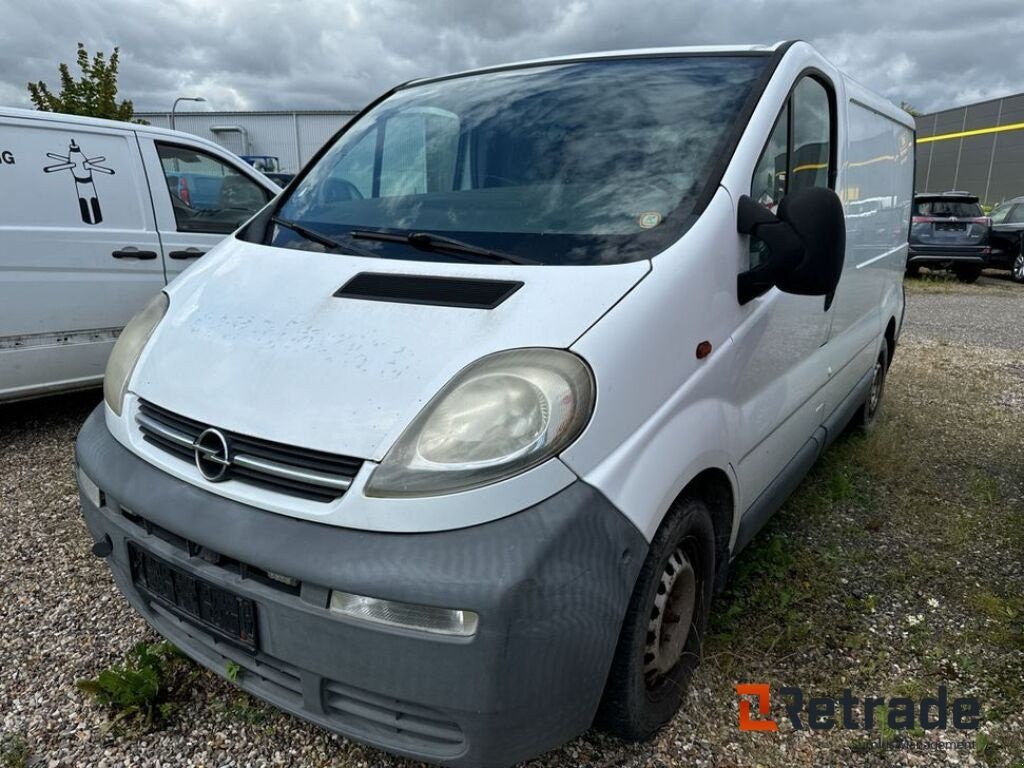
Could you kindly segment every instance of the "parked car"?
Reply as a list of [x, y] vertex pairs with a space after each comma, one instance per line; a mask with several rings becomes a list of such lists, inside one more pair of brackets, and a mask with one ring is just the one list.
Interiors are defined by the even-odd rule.
[[[194, 659], [289, 712], [355, 739], [407, 756], [453, 766], [509, 766], [565, 742], [594, 723], [626, 739], [647, 738], [675, 714], [697, 663], [713, 597], [736, 557], [845, 426], [875, 424], [904, 315], [903, 277], [913, 188], [913, 120], [907, 113], [848, 79], [809, 44], [698, 48], [592, 54], [484, 69], [407, 83], [386, 94], [330, 140], [280, 197], [153, 300], [122, 334], [108, 367], [104, 403], [87, 419], [76, 444], [84, 520], [121, 591], [148, 622]], [[858, 196], [880, 202], [858, 208], [859, 227], [847, 235], [842, 200]], [[845, 169], [859, 168], [855, 191]]]
[[992, 251], [990, 243], [990, 219], [985, 216], [977, 196], [962, 192], [948, 192], [939, 194], [915, 194], [914, 209], [909, 240], [910, 246], [907, 268], [909, 274], [916, 274], [922, 266], [939, 269], [950, 269], [963, 282], [975, 282], [984, 267], [988, 266]]
[[998, 205], [991, 211], [990, 218], [992, 224], [990, 238], [992, 249], [989, 266], [997, 268], [1010, 270], [1011, 276], [1015, 282], [1024, 283], [1024, 209], [1024, 197], [1018, 197]]
[[0, 402], [99, 385], [110, 350], [125, 323], [177, 274], [266, 204], [279, 191], [278, 187], [217, 145], [191, 135], [133, 124], [18, 109], [0, 109], [0, 150], [11, 159], [0, 164], [0, 320]]

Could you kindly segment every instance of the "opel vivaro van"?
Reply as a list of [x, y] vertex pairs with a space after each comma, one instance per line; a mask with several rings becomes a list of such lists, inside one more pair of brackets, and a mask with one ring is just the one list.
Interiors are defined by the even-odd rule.
[[555, 747], [595, 724], [627, 739], [644, 739], [674, 716], [696, 666], [713, 598], [733, 560], [848, 423], [873, 424], [900, 331], [913, 179], [913, 122], [909, 115], [848, 79], [806, 43], [769, 47], [661, 49], [536, 61], [405, 83], [374, 102], [326, 145], [282, 195], [150, 302], [121, 335], [106, 372], [105, 402], [85, 422], [76, 447], [84, 519], [120, 590], [153, 627], [199, 662], [283, 709], [344, 735], [393, 752], [441, 764], [503, 767]]
[[280, 189], [248, 165], [214, 143], [192, 135], [128, 123], [0, 107], [0, 402], [99, 385], [113, 343], [128, 320], [174, 277], [263, 207]]

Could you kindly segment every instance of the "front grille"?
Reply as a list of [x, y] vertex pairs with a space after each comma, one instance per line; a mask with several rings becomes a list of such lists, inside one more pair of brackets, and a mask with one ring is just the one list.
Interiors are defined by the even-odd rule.
[[[322, 502], [332, 501], [342, 496], [350, 486], [362, 463], [359, 459], [296, 447], [242, 435], [220, 429], [230, 449], [230, 464], [223, 478], [268, 488], [290, 495]], [[190, 463], [195, 461], [195, 444], [200, 435], [211, 426], [171, 412], [145, 400], [140, 400], [135, 420], [146, 442]]]

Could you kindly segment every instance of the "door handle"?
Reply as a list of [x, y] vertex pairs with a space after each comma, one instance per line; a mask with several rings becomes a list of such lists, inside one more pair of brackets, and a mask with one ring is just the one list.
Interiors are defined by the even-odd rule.
[[168, 253], [169, 258], [179, 260], [195, 258], [202, 256], [206, 252], [194, 247], [191, 247], [183, 250], [172, 251]]
[[145, 251], [132, 246], [113, 251], [111, 255], [113, 258], [122, 259], [153, 260], [158, 258], [158, 254], [153, 251]]

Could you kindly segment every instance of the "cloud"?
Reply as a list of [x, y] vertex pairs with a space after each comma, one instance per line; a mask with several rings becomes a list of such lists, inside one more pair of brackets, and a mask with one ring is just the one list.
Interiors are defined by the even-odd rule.
[[0, 48], [0, 104], [29, 107], [25, 83], [42, 79], [54, 87], [58, 62], [72, 62], [77, 40], [92, 50], [121, 49], [120, 95], [133, 99], [137, 110], [166, 110], [177, 95], [203, 95], [208, 109], [358, 108], [390, 86], [409, 79], [506, 61], [607, 49], [713, 43], [769, 43], [793, 37], [810, 41], [853, 77], [896, 102], [906, 100], [924, 111], [1018, 91], [1024, 87], [1024, 13], [1016, 2], [977, 0], [968, 7], [960, 3], [868, 0], [856, 3], [802, 0], [740, 1], [504, 0], [275, 0], [259, 4], [246, 0], [165, 0], [159, 4], [137, 0], [99, 0], [75, 4], [53, 0], [3, 0], [4, 47]]

